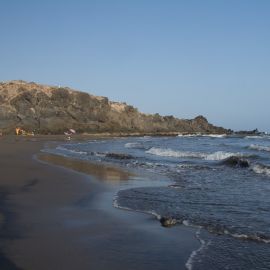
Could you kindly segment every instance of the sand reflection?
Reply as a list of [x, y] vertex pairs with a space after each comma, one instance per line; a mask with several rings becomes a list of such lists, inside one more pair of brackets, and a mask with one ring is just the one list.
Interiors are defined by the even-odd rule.
[[100, 180], [106, 181], [114, 183], [118, 183], [121, 181], [127, 181], [133, 175], [130, 173], [120, 169], [111, 166], [107, 166], [103, 164], [97, 164], [86, 161], [75, 159], [67, 158], [62, 156], [51, 154], [46, 154], [42, 153], [37, 157], [42, 161], [46, 161], [44, 162], [52, 163], [56, 165], [65, 167], [84, 173], [91, 175], [92, 175]]

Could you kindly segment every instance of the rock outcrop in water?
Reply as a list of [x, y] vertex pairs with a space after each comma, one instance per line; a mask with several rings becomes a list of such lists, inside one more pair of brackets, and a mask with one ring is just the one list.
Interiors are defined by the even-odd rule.
[[33, 82], [28, 83], [23, 81], [0, 82], [0, 131], [7, 134], [14, 133], [15, 127], [19, 127], [27, 131], [34, 131], [41, 134], [61, 134], [68, 129], [72, 128], [77, 130], [80, 133], [100, 133], [104, 132], [113, 133], [121, 133], [158, 134], [174, 132], [189, 133], [199, 132], [202, 133], [229, 133], [230, 131], [213, 125], [208, 123], [207, 119], [202, 116], [199, 116], [191, 120], [178, 119], [172, 116], [163, 116], [140, 113], [137, 109], [124, 103], [113, 102], [104, 97], [94, 96], [90, 94], [73, 90], [67, 87], [63, 88], [49, 86], [37, 84]]
[[105, 156], [109, 158], [117, 159], [122, 160], [126, 160], [135, 158], [132, 156], [132, 155], [120, 153], [107, 153]]
[[171, 217], [161, 217], [160, 220], [161, 225], [164, 227], [170, 227], [174, 226], [177, 222], [177, 220]]
[[236, 167], [245, 168], [249, 167], [249, 163], [248, 160], [244, 159], [240, 157], [234, 156], [232, 156], [228, 158], [223, 161], [222, 164], [232, 167]]

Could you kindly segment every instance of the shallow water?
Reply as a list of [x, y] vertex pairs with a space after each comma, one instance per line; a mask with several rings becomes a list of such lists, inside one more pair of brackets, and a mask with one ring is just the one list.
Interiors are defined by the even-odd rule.
[[[161, 216], [169, 216], [177, 219], [179, 223], [201, 228], [198, 237], [202, 244], [202, 248], [193, 253], [187, 265], [187, 269], [270, 269], [270, 137], [195, 136], [180, 136], [178, 137], [155, 137], [123, 138], [91, 141], [84, 143], [73, 143], [62, 145], [47, 151], [70, 157], [97, 162], [111, 163], [141, 171], [148, 171], [156, 173], [160, 179], [164, 176], [172, 181], [166, 186], [156, 186], [139, 187], [118, 191], [116, 204], [121, 207], [141, 211], [155, 213]], [[230, 166], [226, 165], [223, 161], [232, 156], [247, 160], [250, 167]], [[106, 155], [109, 153], [117, 153], [122, 155]]]

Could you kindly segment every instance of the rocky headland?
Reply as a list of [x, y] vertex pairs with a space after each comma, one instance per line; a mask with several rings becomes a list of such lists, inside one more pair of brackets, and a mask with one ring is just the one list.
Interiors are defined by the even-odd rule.
[[217, 127], [209, 123], [205, 117], [199, 116], [190, 120], [176, 118], [172, 116], [162, 116], [158, 114], [145, 114], [140, 112], [132, 106], [122, 103], [109, 101], [108, 98], [96, 96], [83, 92], [73, 90], [67, 87], [57, 87], [38, 84], [33, 82], [18, 81], [0, 82], [0, 131], [4, 134], [13, 134], [16, 127], [38, 134], [61, 134], [68, 129], [74, 129], [79, 133], [102, 133], [149, 134], [184, 133], [212, 133], [219, 134], [230, 133], [231, 131], [221, 127]]

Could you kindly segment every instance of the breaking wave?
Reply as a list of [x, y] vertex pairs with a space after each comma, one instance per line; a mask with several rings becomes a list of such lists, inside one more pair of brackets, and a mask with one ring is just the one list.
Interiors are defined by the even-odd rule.
[[136, 142], [130, 142], [132, 143], [127, 143], [125, 144], [125, 148], [129, 148], [140, 149], [145, 149], [144, 145], [142, 143]]
[[220, 226], [217, 224], [204, 224], [199, 222], [199, 223], [188, 220], [176, 220], [179, 221], [177, 222], [186, 226], [201, 228], [204, 228], [209, 232], [220, 235], [227, 235], [236, 239], [246, 240], [248, 241], [259, 242], [267, 244], [270, 244], [270, 236], [268, 235], [261, 234], [257, 233], [251, 234], [253, 233], [247, 233], [235, 232], [232, 230], [222, 227], [224, 226]]
[[218, 138], [223, 138], [227, 136], [226, 134], [211, 134], [207, 135], [203, 135], [203, 137], [207, 137]]
[[202, 135], [192, 134], [178, 134], [178, 137], [197, 137]]
[[212, 153], [191, 152], [189, 151], [175, 151], [171, 149], [166, 149], [153, 147], [147, 151], [146, 152], [146, 153], [154, 155], [166, 157], [183, 158], [198, 158], [213, 161], [223, 160], [233, 156], [244, 156], [240, 153], [236, 153], [219, 151]]
[[229, 158], [229, 157], [238, 156], [242, 157], [243, 155], [240, 153], [225, 152], [221, 151], [216, 151], [218, 152], [215, 152], [211, 154], [207, 154], [205, 158], [207, 160], [223, 160]]
[[226, 134], [206, 134], [208, 135], [204, 134], [178, 134], [178, 137], [204, 137], [219, 138], [223, 138], [227, 136]]
[[253, 135], [255, 136], [249, 135], [251, 136], [246, 136], [243, 138], [248, 139], [270, 139], [270, 136], [268, 135], [263, 135], [259, 136], [255, 135], [257, 136]]
[[168, 149], [152, 147], [152, 148], [147, 151], [146, 152], [146, 153], [159, 156], [168, 157], [183, 158], [187, 157], [188, 158], [204, 158], [205, 155], [202, 153], [197, 152], [181, 151], [175, 151], [168, 148]]
[[[270, 244], [270, 236], [266, 234], [258, 233], [245, 233], [240, 231], [238, 232], [233, 229], [226, 228], [226, 226], [215, 223], [209, 223], [197, 220], [189, 219], [185, 216], [186, 217], [174, 217], [177, 223], [185, 226], [200, 229], [196, 232], [199, 233], [202, 228], [206, 229], [208, 232], [213, 233], [219, 235], [227, 235], [234, 238], [248, 241], [257, 242], [268, 244]], [[126, 204], [122, 205], [119, 201], [119, 195], [121, 198], [121, 192], [127, 192], [130, 190], [123, 190], [125, 189], [119, 191], [115, 196], [113, 202], [114, 207], [121, 209], [138, 212], [144, 213], [152, 215], [158, 219], [156, 220], [160, 220], [163, 216], [162, 214], [153, 210], [142, 209], [125, 205]], [[172, 188], [181, 189], [181, 187], [176, 185], [173, 185], [168, 187]], [[200, 242], [204, 245], [205, 243]]]
[[55, 149], [58, 150], [71, 153], [76, 154], [85, 155], [89, 154], [87, 152], [83, 151], [74, 150], [66, 148], [62, 146], [59, 146]]
[[264, 146], [255, 144], [251, 144], [248, 148], [253, 150], [264, 151], [270, 152], [270, 146]]
[[270, 176], [270, 166], [268, 166], [260, 164], [257, 164], [253, 166], [252, 169], [255, 173], [260, 174], [264, 174], [268, 176]]

